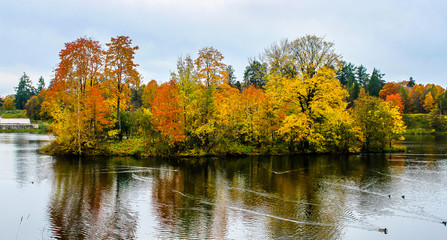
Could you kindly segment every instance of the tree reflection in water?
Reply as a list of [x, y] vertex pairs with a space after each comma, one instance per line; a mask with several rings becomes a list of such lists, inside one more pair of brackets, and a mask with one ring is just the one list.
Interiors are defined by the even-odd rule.
[[[49, 209], [51, 228], [54, 238], [97, 239], [139, 239], [156, 238], [160, 239], [187, 238], [210, 239], [239, 238], [246, 239], [269, 238], [297, 238], [336, 239], [352, 236], [375, 236], [382, 225], [377, 219], [384, 216], [393, 217], [398, 216], [413, 220], [417, 217], [422, 220], [438, 221], [433, 214], [429, 214], [417, 205], [411, 205], [409, 200], [397, 202], [399, 198], [388, 198], [389, 194], [396, 195], [407, 186], [404, 181], [420, 184], [430, 183], [430, 179], [418, 180], [418, 172], [409, 174], [408, 165], [412, 163], [405, 154], [377, 155], [367, 156], [326, 156], [250, 157], [234, 159], [215, 158], [165, 159], [103, 158], [84, 159], [72, 158], [56, 158], [53, 162], [53, 184]], [[432, 171], [440, 167], [435, 158], [425, 158], [426, 169]]]

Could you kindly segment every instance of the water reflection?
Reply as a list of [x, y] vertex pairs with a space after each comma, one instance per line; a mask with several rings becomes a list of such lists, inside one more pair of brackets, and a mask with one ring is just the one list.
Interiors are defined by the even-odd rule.
[[[268, 239], [384, 239], [388, 237], [395, 239], [442, 239], [447, 230], [441, 223], [447, 216], [447, 192], [445, 188], [447, 167], [446, 146], [438, 143], [447, 139], [428, 136], [424, 139], [412, 138], [408, 139], [409, 152], [404, 154], [333, 156], [250, 157], [239, 159], [138, 159], [121, 157], [115, 158], [74, 158], [41, 156], [35, 151], [44, 141], [27, 139], [22, 137], [0, 136], [0, 150], [15, 146], [14, 150], [9, 152], [15, 165], [14, 175], [21, 191], [28, 191], [29, 186], [48, 186], [48, 191], [42, 191], [42, 195], [47, 197], [45, 213], [47, 219], [35, 224], [43, 227], [43, 238], [70, 239]], [[37, 229], [29, 232], [24, 226], [22, 236], [36, 236]], [[377, 230], [384, 227], [389, 229], [388, 236]]]

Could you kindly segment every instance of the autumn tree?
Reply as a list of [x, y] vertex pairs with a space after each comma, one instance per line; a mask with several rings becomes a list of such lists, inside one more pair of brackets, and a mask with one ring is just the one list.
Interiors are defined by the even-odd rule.
[[346, 110], [347, 104], [346, 99], [347, 93], [340, 84], [333, 69], [324, 67], [311, 77], [305, 74], [293, 79], [286, 78], [278, 76], [271, 76], [266, 88], [266, 92], [269, 98], [271, 98], [279, 112], [281, 124], [278, 130], [278, 134], [284, 137], [286, 141], [290, 144], [289, 148], [293, 151], [309, 151], [314, 152], [337, 151], [344, 152], [356, 150], [356, 144], [349, 146], [346, 142], [354, 143], [355, 133], [358, 129], [353, 126], [353, 122]]
[[398, 93], [400, 96], [402, 100], [402, 103], [404, 107], [404, 111], [405, 113], [409, 112], [410, 108], [410, 104], [409, 93], [408, 86], [407, 88], [406, 84], [400, 84], [399, 86]]
[[126, 36], [119, 36], [115, 38], [111, 38], [111, 42], [106, 44], [108, 48], [106, 52], [105, 72], [108, 84], [108, 89], [113, 97], [115, 104], [115, 110], [117, 115], [119, 135], [120, 140], [122, 139], [120, 110], [127, 109], [131, 91], [129, 87], [134, 86], [138, 87], [140, 83], [140, 77], [136, 68], [138, 65], [134, 63], [134, 59], [135, 51], [140, 48], [137, 46], [132, 47], [132, 40]]
[[395, 93], [397, 94], [386, 95], [386, 97], [385, 101], [388, 102], [394, 106], [398, 107], [398, 111], [402, 114], [403, 114], [405, 107], [403, 103], [403, 101], [399, 93]]
[[427, 93], [424, 100], [424, 104], [423, 106], [426, 112], [430, 112], [431, 110], [434, 106], [434, 98], [433, 98], [431, 93], [429, 93], [431, 92]]
[[156, 95], [152, 103], [152, 112], [154, 119], [154, 123], [157, 130], [161, 133], [161, 137], [166, 139], [170, 146], [176, 143], [176, 142], [183, 141], [185, 137], [182, 127], [181, 117], [182, 111], [179, 104], [179, 97], [176, 84], [173, 80], [169, 81], [169, 82], [162, 84], [158, 90]]
[[423, 106], [425, 98], [425, 93], [424, 95], [425, 90], [424, 86], [420, 84], [417, 84], [413, 86], [409, 93], [409, 110], [414, 113], [422, 113], [424, 110]]
[[[55, 71], [55, 76], [51, 83], [51, 89], [47, 91], [48, 103], [46, 106], [54, 120], [52, 124], [53, 133], [56, 135], [57, 141], [63, 151], [78, 154], [82, 154], [84, 148], [88, 148], [93, 146], [96, 137], [91, 130], [91, 124], [95, 124], [96, 120], [92, 119], [95, 114], [90, 114], [86, 117], [86, 112], [91, 110], [88, 105], [91, 96], [90, 89], [97, 84], [102, 77], [103, 57], [104, 53], [98, 41], [87, 38], [80, 38], [75, 41], [65, 44], [65, 48], [59, 52], [60, 62]], [[94, 104], [102, 105], [106, 103], [101, 101]]]
[[268, 116], [268, 100], [263, 90], [251, 84], [241, 92], [240, 101], [238, 105], [240, 126], [241, 124], [240, 134], [244, 143], [248, 143], [250, 145], [267, 144], [272, 140], [270, 135], [277, 130], [272, 128], [276, 121], [271, 118], [274, 116]]
[[399, 87], [397, 83], [393, 82], [387, 82], [382, 88], [379, 93], [380, 98], [384, 100], [386, 99], [388, 95], [398, 94]]
[[205, 111], [201, 106], [209, 106], [201, 103], [208, 103], [212, 100], [211, 98], [203, 100], [205, 90], [203, 88], [198, 77], [198, 73], [193, 60], [189, 54], [179, 57], [177, 61], [177, 71], [171, 73], [171, 77], [175, 82], [178, 88], [178, 93], [180, 101], [179, 103], [182, 110], [182, 122], [185, 135], [185, 141], [190, 144], [195, 145], [199, 144], [200, 140], [196, 130], [199, 129], [201, 125], [203, 125], [207, 118], [207, 116], [203, 115], [209, 113], [211, 111]]
[[40, 110], [42, 102], [38, 97], [39, 96], [34, 96], [30, 98], [25, 105], [26, 114], [28, 118], [36, 120], [40, 119]]
[[228, 78], [227, 65], [222, 62], [224, 57], [219, 51], [212, 47], [206, 47], [199, 50], [198, 58], [194, 62], [196, 66], [197, 70], [198, 77], [206, 87], [212, 86], [216, 86], [228, 83]]
[[353, 114], [356, 124], [360, 127], [364, 137], [364, 144], [363, 149], [368, 152], [373, 151], [383, 151], [387, 145], [391, 146], [393, 140], [402, 139], [405, 127], [401, 114], [398, 112], [398, 108], [378, 98], [364, 94], [354, 102], [355, 106], [353, 110]]
[[157, 92], [159, 87], [157, 82], [156, 80], [152, 80], [144, 87], [144, 91], [142, 97], [142, 101], [143, 107], [150, 109], [151, 108], [151, 104]]
[[15, 106], [13, 100], [14, 99], [8, 98], [4, 101], [3, 106], [5, 110], [14, 110], [15, 108]]
[[334, 44], [314, 35], [307, 35], [293, 41], [283, 40], [278, 44], [274, 43], [270, 47], [265, 49], [263, 56], [266, 60], [269, 66], [271, 73], [279, 74], [285, 77], [292, 78], [296, 77], [299, 74], [306, 74], [312, 77], [321, 67], [328, 67], [339, 71], [341, 56], [334, 51]]

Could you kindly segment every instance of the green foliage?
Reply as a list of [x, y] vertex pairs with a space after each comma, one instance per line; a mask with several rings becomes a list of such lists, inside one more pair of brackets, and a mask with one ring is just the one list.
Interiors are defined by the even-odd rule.
[[387, 145], [391, 146], [393, 140], [401, 139], [405, 130], [405, 126], [401, 116], [397, 108], [378, 98], [367, 95], [363, 95], [353, 103], [355, 104], [353, 111], [353, 114], [356, 122], [362, 130], [364, 138], [364, 143], [363, 150], [369, 152], [384, 151]]
[[267, 64], [263, 64], [258, 61], [254, 59], [250, 60], [249, 59], [249, 64], [246, 68], [244, 72], [244, 84], [246, 87], [250, 85], [251, 84], [259, 88], [263, 88], [267, 81], [267, 75], [268, 77], [267, 70]]
[[406, 125], [408, 129], [422, 129], [431, 130], [430, 128], [430, 124], [426, 114], [404, 114], [402, 118]]
[[441, 115], [441, 113], [440, 109], [436, 108], [433, 108], [430, 112], [427, 117], [431, 128], [435, 130], [436, 131], [445, 131], [446, 127], [446, 121], [445, 116]]
[[356, 78], [361, 87], [366, 88], [369, 84], [370, 78], [368, 73], [367, 75], [367, 69], [362, 65], [360, 65], [356, 70]]
[[381, 74], [379, 70], [374, 68], [373, 73], [372, 71], [371, 77], [366, 87], [367, 92], [372, 96], [377, 97], [379, 97], [379, 93], [382, 88], [384, 84], [384, 82], [383, 78], [384, 74]]
[[[355, 65], [351, 63], [347, 63], [343, 61], [343, 66], [337, 73], [337, 77], [342, 85], [346, 86], [347, 85], [351, 85], [357, 82], [355, 74], [356, 68], [356, 66]], [[350, 80], [351, 84], [348, 84]]]
[[37, 87], [37, 91], [36, 92], [37, 94], [41, 92], [41, 91], [45, 89], [45, 82], [43, 77], [41, 76], [39, 79]]
[[32, 83], [29, 77], [28, 77], [25, 72], [22, 77], [21, 76], [18, 86], [14, 89], [16, 90], [15, 107], [18, 109], [24, 109], [25, 105], [29, 99], [33, 96], [37, 94], [35, 89], [32, 85]]
[[26, 111], [24, 110], [8, 110], [6, 111], [0, 111], [0, 115], [3, 114], [2, 118], [29, 118], [26, 115]]
[[228, 83], [231, 87], [235, 87], [236, 88], [241, 89], [241, 84], [240, 82], [236, 80], [235, 72], [234, 68], [230, 65], [229, 64], [227, 68], [228, 76]]

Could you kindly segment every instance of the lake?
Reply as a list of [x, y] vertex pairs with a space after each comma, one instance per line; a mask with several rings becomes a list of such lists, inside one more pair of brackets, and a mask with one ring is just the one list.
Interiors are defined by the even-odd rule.
[[[54, 157], [39, 154], [38, 150], [50, 140], [50, 135], [0, 133], [0, 233], [1, 239], [447, 239], [447, 227], [440, 222], [447, 220], [447, 136], [419, 136], [409, 137], [402, 143], [408, 147], [408, 153], [340, 156], [324, 155], [231, 158], [147, 159], [137, 159], [129, 157], [104, 158]], [[380, 232], [381, 228], [387, 228], [387, 234]]]

